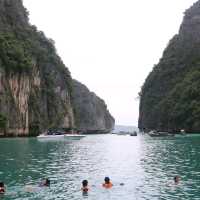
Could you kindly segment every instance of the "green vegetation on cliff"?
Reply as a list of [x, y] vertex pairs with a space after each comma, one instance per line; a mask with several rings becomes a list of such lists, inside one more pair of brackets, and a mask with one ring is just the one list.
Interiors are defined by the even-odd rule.
[[25, 42], [22, 42], [16, 39], [16, 37], [12, 34], [6, 34], [4, 33], [0, 35], [0, 54], [1, 66], [3, 66], [7, 72], [13, 71], [17, 72], [18, 71], [26, 71], [30, 70], [31, 64], [31, 59], [29, 54], [28, 56], [28, 52], [24, 51], [26, 50], [26, 46]]
[[147, 78], [140, 93], [140, 105], [139, 128], [142, 129], [155, 129], [167, 131], [179, 131], [181, 128], [191, 132], [195, 132], [200, 131], [200, 57], [200, 22], [199, 24], [200, 16], [200, 0], [189, 9], [186, 11], [185, 16], [178, 35], [175, 36], [169, 43], [168, 47], [166, 48], [160, 61], [153, 69]]
[[6, 117], [1, 114], [0, 115], [0, 130], [4, 130], [6, 127], [6, 121], [7, 121]]
[[[114, 120], [109, 113], [105, 104], [101, 99], [89, 92], [82, 92], [83, 96], [80, 95], [82, 87], [74, 87], [70, 72], [57, 53], [55, 47], [53, 39], [47, 39], [43, 32], [38, 31], [36, 27], [29, 24], [27, 10], [23, 7], [22, 0], [1, 0], [0, 3], [0, 133], [3, 133], [3, 136], [24, 136], [37, 135], [50, 128], [63, 128], [67, 130], [75, 127], [75, 121], [78, 126], [81, 121], [84, 129], [101, 130], [111, 130], [114, 124]], [[83, 110], [86, 111], [85, 114], [78, 112]], [[73, 96], [74, 89], [76, 96]], [[91, 107], [87, 110], [87, 105]], [[93, 108], [97, 109], [94, 112]]]
[[73, 127], [73, 115], [71, 103], [72, 83], [71, 74], [58, 55], [54, 46], [54, 41], [45, 37], [44, 32], [38, 31], [36, 27], [29, 24], [27, 10], [23, 7], [22, 0], [2, 0], [0, 3], [0, 112], [7, 119], [2, 126], [5, 126], [5, 135], [37, 135], [42, 131], [54, 126], [58, 127], [62, 126], [67, 127]]

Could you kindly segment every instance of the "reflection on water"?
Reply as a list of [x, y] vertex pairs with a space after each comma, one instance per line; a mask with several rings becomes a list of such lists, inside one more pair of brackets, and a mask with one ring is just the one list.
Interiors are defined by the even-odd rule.
[[[110, 199], [115, 200], [119, 200], [123, 199], [130, 200], [165, 200], [190, 199], [195, 200], [200, 199], [200, 137], [166, 138], [151, 138], [147, 136], [132, 137], [126, 136], [104, 135], [96, 135], [92, 136], [88, 136], [80, 140], [66, 140], [54, 142], [39, 142], [36, 138], [0, 139], [0, 180], [4, 181], [7, 187], [7, 194], [0, 198], [5, 200], [10, 199], [27, 200], [56, 199], [60, 200], [64, 199], [77, 200], [81, 199], [94, 200]], [[86, 196], [82, 196], [80, 189], [82, 180], [88, 179], [91, 190]], [[115, 186], [110, 190], [103, 189], [101, 185], [105, 176], [109, 176]], [[47, 177], [51, 179], [51, 188], [39, 188], [38, 185], [42, 179]], [[173, 176], [181, 175], [181, 183], [177, 187], [173, 183]], [[27, 191], [27, 187], [33, 188]]]

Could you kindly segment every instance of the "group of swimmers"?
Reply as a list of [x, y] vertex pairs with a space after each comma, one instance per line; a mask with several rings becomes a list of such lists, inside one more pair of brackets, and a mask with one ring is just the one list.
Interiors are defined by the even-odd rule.
[[[107, 188], [105, 189], [109, 189], [113, 187], [113, 186], [112, 182], [111, 182], [109, 177], [105, 177], [104, 182], [102, 185], [102, 187]], [[82, 186], [81, 191], [84, 193], [88, 193], [89, 189], [88, 182], [88, 180], [83, 180], [82, 182]], [[43, 180], [39, 185], [41, 187], [50, 187], [50, 180], [47, 178]], [[0, 194], [4, 194], [6, 190], [5, 187], [4, 183], [2, 182], [0, 182]], [[180, 177], [179, 176], [175, 176], [174, 179], [174, 184], [177, 184], [175, 185], [179, 184], [180, 180]], [[120, 183], [121, 186], [125, 184], [124, 183]]]
[[[105, 177], [104, 181], [106, 181], [101, 185], [105, 188], [108, 189], [112, 188], [113, 185], [112, 182], [111, 182], [109, 177]], [[81, 189], [83, 193], [87, 193], [89, 190], [88, 182], [87, 180], [83, 180], [82, 183], [82, 187]], [[180, 177], [179, 176], [175, 176], [174, 179], [174, 184], [177, 185], [178, 185], [180, 181]], [[125, 183], [120, 183], [121, 186], [125, 185], [123, 184]]]
[[[44, 179], [40, 184], [39, 182], [39, 187], [50, 187], [50, 180], [48, 178]], [[6, 188], [4, 182], [0, 182], [0, 194], [4, 194], [6, 192]]]
[[[108, 189], [112, 187], [113, 186], [112, 182], [111, 182], [109, 177], [105, 177], [104, 182], [102, 185], [103, 187]], [[87, 180], [83, 180], [82, 183], [82, 189], [81, 187], [82, 192], [87, 193], [89, 190], [88, 182]], [[47, 178], [43, 180], [39, 185], [39, 187], [50, 187], [50, 180]], [[0, 194], [4, 194], [6, 192], [6, 188], [5, 187], [4, 182], [0, 182]], [[26, 191], [32, 191], [32, 187], [28, 188], [30, 187], [27, 187], [28, 190]]]
[[[105, 177], [104, 182], [102, 185], [104, 188], [108, 189], [112, 188], [113, 185], [112, 182], [111, 182], [109, 177]], [[87, 193], [89, 190], [88, 181], [87, 180], [83, 180], [82, 183], [82, 189], [81, 187], [82, 192]]]

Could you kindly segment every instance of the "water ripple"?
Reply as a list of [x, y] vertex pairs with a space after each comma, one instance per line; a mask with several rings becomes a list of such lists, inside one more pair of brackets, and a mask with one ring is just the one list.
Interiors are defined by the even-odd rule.
[[[147, 136], [129, 137], [110, 135], [97, 135], [95, 136], [88, 136], [80, 140], [69, 140], [54, 142], [39, 142], [35, 139], [1, 139], [0, 142], [0, 180], [4, 180], [7, 186], [7, 192], [3, 199], [32, 200], [62, 200], [66, 199], [75, 200], [85, 199], [90, 200], [99, 200], [106, 199], [119, 200], [123, 199], [130, 200], [184, 200], [182, 199], [195, 200], [200, 199], [200, 172], [199, 168], [200, 162], [200, 137], [194, 137], [167, 139], [153, 139]], [[90, 184], [91, 189], [88, 196], [82, 196], [80, 189], [82, 179], [88, 179]], [[114, 186], [111, 191], [103, 189], [101, 185], [105, 176], [110, 176], [113, 182]], [[42, 179], [48, 177], [51, 179], [51, 188], [40, 188], [38, 185]], [[180, 185], [174, 185], [173, 178], [176, 175], [182, 176]]]

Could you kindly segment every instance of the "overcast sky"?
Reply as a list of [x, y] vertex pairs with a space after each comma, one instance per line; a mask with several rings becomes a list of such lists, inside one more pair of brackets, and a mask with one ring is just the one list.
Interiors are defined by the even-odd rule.
[[127, 125], [137, 125], [139, 109], [138, 93], [147, 76], [152, 69], [153, 65], [157, 63], [162, 55], [164, 49], [174, 34], [178, 33], [179, 27], [182, 21], [184, 11], [192, 5], [196, 0], [118, 0], [24, 0], [25, 7], [29, 10], [31, 23], [37, 26], [39, 30], [44, 31], [47, 37], [52, 38], [55, 42], [58, 53], [71, 72], [73, 78], [77, 79], [84, 84], [92, 91], [105, 100], [109, 110], [116, 120], [116, 124]]

